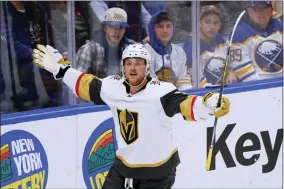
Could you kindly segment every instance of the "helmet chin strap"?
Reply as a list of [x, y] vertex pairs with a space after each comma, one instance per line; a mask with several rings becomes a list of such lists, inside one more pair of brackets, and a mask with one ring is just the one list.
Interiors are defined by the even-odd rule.
[[141, 86], [146, 78], [146, 76], [145, 74], [144, 78], [140, 84], [136, 85], [132, 85], [127, 81], [127, 77], [125, 80], [126, 83], [131, 87], [136, 88]]

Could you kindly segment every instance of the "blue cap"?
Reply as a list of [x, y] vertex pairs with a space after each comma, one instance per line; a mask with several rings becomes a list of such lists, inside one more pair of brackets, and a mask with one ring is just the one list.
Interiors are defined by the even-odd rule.
[[257, 6], [262, 4], [266, 4], [270, 6], [271, 8], [272, 6], [272, 1], [263, 1], [259, 0], [257, 1], [250, 1], [248, 2], [248, 6], [246, 7], [251, 8], [253, 8]]
[[106, 24], [113, 26], [129, 27], [128, 23], [115, 21], [105, 21]]

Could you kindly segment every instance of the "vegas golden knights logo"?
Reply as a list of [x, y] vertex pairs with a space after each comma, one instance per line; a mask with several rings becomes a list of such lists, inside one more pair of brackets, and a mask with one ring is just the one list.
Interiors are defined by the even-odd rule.
[[127, 110], [117, 110], [119, 121], [120, 127], [120, 131], [123, 138], [126, 143], [129, 144], [133, 143], [138, 137], [138, 113], [134, 112], [131, 112], [126, 109]]

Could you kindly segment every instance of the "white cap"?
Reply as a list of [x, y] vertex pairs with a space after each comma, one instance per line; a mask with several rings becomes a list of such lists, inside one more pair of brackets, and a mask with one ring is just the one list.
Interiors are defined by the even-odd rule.
[[111, 8], [107, 10], [105, 16], [104, 22], [108, 24], [108, 25], [117, 26], [128, 27], [127, 18], [127, 14], [123, 9], [119, 8]]

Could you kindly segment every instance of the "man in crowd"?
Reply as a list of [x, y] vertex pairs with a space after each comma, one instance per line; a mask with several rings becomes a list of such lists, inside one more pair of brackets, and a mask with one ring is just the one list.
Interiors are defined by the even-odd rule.
[[94, 20], [93, 24], [92, 29], [93, 32], [98, 30], [101, 26], [97, 23], [103, 21], [103, 18], [107, 9], [117, 7], [115, 8], [120, 8], [122, 9], [127, 13], [128, 17], [128, 22], [129, 26], [126, 30], [125, 35], [128, 38], [137, 42], [139, 42], [143, 40], [147, 35], [147, 29], [149, 21], [151, 17], [151, 16], [140, 1], [91, 1], [90, 4], [93, 14], [92, 19]]
[[124, 36], [125, 32], [125, 28], [128, 27], [127, 18], [127, 14], [123, 9], [119, 8], [109, 8], [106, 13], [103, 24], [103, 30], [92, 40], [88, 43], [84, 45], [78, 50], [77, 55], [77, 69], [83, 72], [90, 73], [94, 74], [99, 77], [105, 77], [108, 75], [121, 75], [121, 70], [120, 63], [123, 50], [130, 44], [135, 43], [134, 41], [129, 39]]
[[[23, 111], [32, 109], [57, 106], [60, 105], [60, 84], [53, 80], [53, 76], [45, 70], [36, 68], [32, 62], [32, 49], [38, 44], [46, 44], [48, 39], [47, 22], [44, 8], [39, 2], [25, 1], [9, 1], [7, 2], [2, 2], [7, 4], [7, 16], [11, 16], [12, 20], [11, 28], [12, 34], [11, 38], [12, 44], [12, 49], [15, 53], [16, 67], [13, 68], [18, 70], [17, 71], [19, 75], [19, 82], [22, 90], [12, 96], [11, 98], [17, 111]], [[0, 23], [7, 27], [10, 25], [7, 23]], [[8, 32], [6, 35], [10, 35]]]
[[173, 83], [179, 90], [186, 90], [192, 88], [190, 75], [188, 73], [187, 75], [186, 56], [184, 50], [179, 46], [170, 42], [173, 36], [174, 30], [173, 24], [173, 20], [169, 13], [163, 10], [157, 12], [153, 14], [148, 27], [148, 31], [150, 40], [145, 46], [151, 54], [152, 58], [151, 71], [151, 77], [158, 77], [161, 81], [165, 81]]
[[[227, 45], [223, 35], [218, 33], [221, 27], [222, 14], [218, 8], [213, 5], [207, 5], [202, 7], [200, 17], [200, 76], [201, 74], [200, 86], [204, 87], [208, 85], [213, 85], [220, 84], [222, 77], [222, 73], [223, 73], [227, 50]], [[192, 72], [192, 42], [188, 42], [184, 44], [184, 49], [186, 53], [187, 59], [188, 72], [191, 74]], [[229, 79], [234, 76], [230, 71], [227, 78]]]
[[247, 7], [247, 11], [238, 25], [232, 40], [232, 46], [230, 54], [230, 61], [240, 83], [241, 82], [273, 78], [282, 76], [283, 70], [283, 24], [281, 21], [277, 20], [272, 17], [273, 14], [272, 1], [249, 1]]

